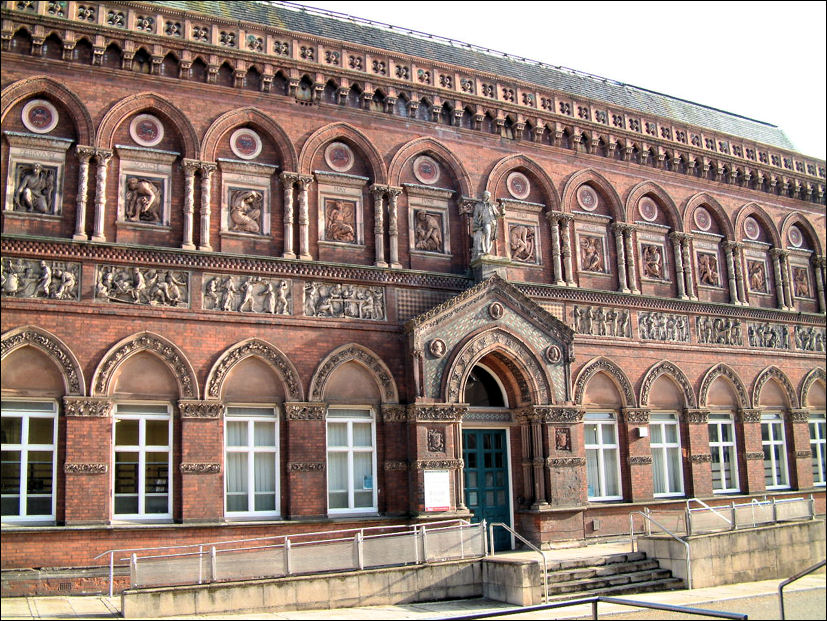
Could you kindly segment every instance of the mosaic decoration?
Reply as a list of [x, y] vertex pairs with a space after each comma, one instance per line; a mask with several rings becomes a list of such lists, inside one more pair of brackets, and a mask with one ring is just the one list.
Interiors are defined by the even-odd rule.
[[573, 328], [579, 334], [631, 338], [630, 310], [626, 309], [605, 308], [600, 306], [595, 307], [589, 306], [574, 306], [573, 313]]
[[345, 173], [351, 170], [355, 162], [355, 158], [352, 150], [347, 144], [340, 142], [332, 142], [325, 150], [324, 155], [325, 161], [330, 168], [336, 172]]
[[261, 313], [273, 315], [291, 315], [292, 282], [287, 280], [256, 277], [212, 275], [206, 274], [203, 280], [202, 297], [202, 308], [215, 311]]
[[414, 160], [413, 167], [414, 174], [417, 180], [426, 185], [433, 185], [439, 180], [441, 173], [439, 165], [434, 159], [426, 155], [421, 155]]
[[2, 283], [0, 290], [3, 297], [54, 299], [58, 300], [79, 300], [80, 264], [55, 261], [38, 261], [27, 259], [4, 258], [1, 263], [2, 269]]
[[531, 189], [530, 183], [527, 177], [521, 173], [516, 171], [509, 174], [506, 181], [507, 188], [512, 197], [519, 200], [524, 200], [529, 196]]
[[743, 331], [741, 319], [706, 316], [698, 316], [696, 319], [696, 330], [698, 342], [702, 344], [715, 344], [737, 346], [743, 346]]
[[641, 198], [638, 204], [638, 211], [642, 218], [648, 222], [652, 222], [656, 220], [658, 215], [658, 210], [657, 203], [651, 198], [647, 196]]
[[50, 132], [57, 126], [59, 119], [59, 115], [56, 109], [49, 101], [42, 99], [30, 100], [23, 108], [22, 113], [22, 120], [25, 127], [32, 132], [39, 134], [45, 134]]
[[748, 329], [748, 341], [750, 347], [774, 349], [789, 349], [789, 331], [786, 325], [764, 323], [749, 324]]
[[821, 352], [825, 352], [825, 329], [816, 327], [806, 327], [796, 326], [794, 330], [794, 336], [796, 349], [804, 351]]
[[110, 265], [100, 265], [97, 269], [95, 295], [97, 299], [116, 303], [187, 308], [189, 304], [189, 273], [183, 271], [136, 267], [126, 267]]
[[333, 284], [313, 281], [305, 284], [304, 291], [304, 314], [309, 317], [346, 318], [375, 320], [380, 321], [385, 321], [385, 308], [384, 287], [367, 287], [351, 285]]
[[230, 138], [230, 146], [233, 153], [242, 160], [251, 160], [256, 158], [260, 153], [262, 149], [262, 142], [257, 133], [248, 128], [241, 128], [233, 132]]
[[751, 240], [757, 240], [760, 235], [760, 228], [757, 221], [751, 216], [746, 218], [743, 224], [743, 229], [746, 236]]
[[164, 129], [162, 123], [155, 116], [147, 114], [138, 114], [131, 122], [129, 128], [130, 135], [135, 142], [140, 145], [146, 147], [153, 147], [159, 144], [163, 140], [164, 134]]
[[599, 203], [598, 196], [594, 189], [587, 185], [583, 185], [578, 188], [576, 195], [577, 202], [580, 207], [585, 210], [591, 212], [597, 209]]
[[645, 340], [651, 340], [677, 342], [689, 342], [689, 323], [686, 316], [672, 314], [659, 312], [638, 313], [638, 325], [640, 339]]

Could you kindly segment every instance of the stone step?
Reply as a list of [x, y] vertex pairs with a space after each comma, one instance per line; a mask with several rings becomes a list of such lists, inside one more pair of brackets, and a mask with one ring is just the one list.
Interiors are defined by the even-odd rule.
[[549, 572], [548, 579], [549, 584], [554, 583], [556, 584], [576, 580], [580, 580], [610, 576], [622, 573], [627, 573], [655, 569], [660, 568], [657, 560], [643, 559], [624, 563], [615, 563], [607, 565], [592, 566], [575, 569], [562, 570]]
[[628, 553], [616, 554], [607, 556], [572, 559], [557, 561], [552, 560], [547, 562], [547, 567], [549, 572], [556, 571], [571, 570], [586, 567], [593, 567], [638, 561], [646, 558], [645, 552], [630, 552]]
[[548, 603], [597, 596], [603, 596], [674, 590], [685, 588], [683, 581], [677, 578], [669, 577], [668, 578], [611, 586], [593, 590], [563, 593], [554, 595], [549, 594]]
[[549, 595], [577, 592], [593, 592], [601, 589], [647, 582], [671, 578], [671, 571], [657, 568], [643, 571], [637, 571], [626, 573], [622, 573], [600, 578], [591, 578], [579, 580], [573, 580], [562, 583], [549, 583], [548, 588]]

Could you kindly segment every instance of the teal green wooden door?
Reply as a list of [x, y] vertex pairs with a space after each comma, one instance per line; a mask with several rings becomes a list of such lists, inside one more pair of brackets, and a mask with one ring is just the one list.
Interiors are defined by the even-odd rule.
[[[510, 526], [509, 493], [508, 469], [505, 430], [467, 429], [463, 431], [464, 483], [466, 505], [473, 513], [472, 521], [502, 522]], [[494, 542], [496, 550], [511, 549], [511, 539], [510, 534], [501, 527], [494, 530]]]

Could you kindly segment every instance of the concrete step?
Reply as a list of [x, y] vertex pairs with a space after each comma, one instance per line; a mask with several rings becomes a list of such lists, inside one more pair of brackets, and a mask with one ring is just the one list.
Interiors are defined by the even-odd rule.
[[548, 572], [569, 570], [587, 567], [595, 567], [607, 565], [613, 565], [621, 563], [637, 561], [645, 559], [647, 555], [643, 552], [630, 552], [628, 553], [616, 554], [605, 556], [571, 559], [559, 561], [547, 561]]
[[583, 593], [590, 594], [597, 590], [619, 586], [631, 585], [672, 578], [671, 571], [657, 568], [649, 570], [621, 573], [606, 577], [567, 581], [563, 583], [549, 583], [548, 588], [549, 595], [555, 595], [565, 593]]
[[616, 563], [605, 565], [592, 566], [575, 569], [564, 570], [549, 572], [548, 578], [548, 582], [557, 584], [577, 580], [581, 580], [611, 576], [616, 574], [655, 569], [659, 568], [658, 562], [654, 560], [644, 559], [623, 563]]
[[668, 577], [659, 579], [611, 586], [587, 591], [583, 591], [563, 593], [552, 595], [551, 593], [548, 599], [549, 603], [596, 596], [601, 596], [643, 593], [648, 592], [676, 590], [685, 588], [683, 581], [677, 578]]

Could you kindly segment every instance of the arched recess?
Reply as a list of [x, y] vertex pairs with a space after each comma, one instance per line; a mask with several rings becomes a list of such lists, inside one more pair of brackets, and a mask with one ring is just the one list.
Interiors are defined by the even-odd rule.
[[549, 210], [559, 211], [561, 208], [560, 197], [551, 179], [543, 168], [532, 159], [522, 154], [515, 154], [504, 157], [495, 164], [488, 176], [485, 190], [493, 192], [503, 177], [515, 168], [523, 168], [531, 172], [540, 184], [542, 193], [546, 198], [546, 204]]
[[283, 383], [285, 396], [288, 401], [304, 401], [304, 392], [297, 370], [290, 360], [277, 348], [266, 341], [256, 338], [250, 338], [232, 346], [222, 353], [213, 365], [208, 375], [206, 385], [205, 398], [209, 400], [221, 398], [223, 385], [225, 381], [235, 367], [247, 358], [255, 357], [261, 360], [274, 370]]
[[141, 111], [153, 111], [166, 118], [181, 134], [184, 147], [183, 158], [194, 159], [198, 158], [200, 151], [198, 136], [189, 120], [176, 106], [157, 94], [145, 92], [126, 97], [115, 104], [109, 109], [101, 121], [98, 133], [98, 146], [102, 148], [114, 148], [113, 140], [116, 130], [131, 114]]
[[608, 200], [608, 208], [615, 220], [619, 222], [626, 222], [623, 206], [623, 202], [611, 183], [604, 177], [592, 169], [585, 169], [574, 174], [567, 180], [563, 189], [561, 201], [563, 211], [571, 211], [571, 205], [575, 203], [575, 193], [581, 185], [588, 183], [596, 188]]
[[89, 146], [95, 145], [95, 131], [91, 117], [86, 107], [72, 91], [54, 80], [45, 77], [35, 76], [18, 81], [11, 84], [2, 90], [2, 113], [0, 113], [0, 122], [5, 126], [7, 113], [23, 100], [34, 96], [43, 95], [56, 99], [71, 112], [76, 127], [78, 144]]
[[644, 181], [634, 186], [630, 191], [626, 200], [625, 206], [626, 220], [632, 223], [636, 218], [635, 213], [639, 200], [648, 194], [654, 196], [659, 204], [665, 210], [672, 225], [673, 230], [678, 231], [684, 231], [682, 219], [678, 209], [671, 197], [658, 185], [650, 181]]
[[302, 147], [299, 157], [299, 173], [307, 175], [312, 174], [312, 164], [317, 153], [329, 142], [335, 139], [344, 139], [354, 144], [367, 157], [374, 176], [373, 182], [379, 184], [387, 183], [388, 175], [387, 168], [381, 156], [373, 144], [367, 137], [352, 126], [345, 123], [338, 122], [330, 124], [319, 129], [310, 136]]
[[695, 394], [691, 384], [685, 374], [678, 366], [671, 362], [664, 360], [652, 366], [646, 373], [641, 383], [639, 402], [641, 407], [645, 407], [649, 405], [650, 394], [653, 385], [658, 378], [665, 375], [669, 376], [680, 388], [683, 394], [685, 407], [697, 409], [697, 402]]
[[752, 216], [759, 221], [762, 227], [768, 232], [771, 237], [772, 245], [777, 248], [781, 247], [779, 232], [769, 215], [756, 203], [752, 202], [742, 206], [735, 211], [734, 218], [734, 226], [736, 232], [743, 230], [743, 222], [748, 216]]
[[[41, 352], [51, 360], [58, 368], [62, 377], [65, 390], [64, 394], [70, 396], [86, 396], [86, 387], [82, 369], [76, 357], [66, 344], [56, 336], [45, 330], [32, 326], [25, 326], [8, 331], [3, 335], [0, 344], [0, 358], [4, 363], [11, 354], [23, 347], [31, 347]], [[3, 368], [3, 375], [6, 376], [7, 369]]]
[[554, 390], [540, 357], [520, 338], [500, 326], [490, 328], [475, 332], [455, 347], [443, 373], [441, 391], [443, 401], [447, 403], [458, 403], [464, 393], [467, 380], [469, 375], [478, 362], [490, 355], [494, 358], [499, 366], [507, 371], [518, 388], [515, 392], [520, 402], [515, 405], [524, 405], [532, 403], [538, 405], [554, 404]]
[[812, 245], [811, 249], [819, 256], [823, 253], [821, 240], [818, 235], [815, 229], [803, 214], [799, 212], [794, 212], [787, 215], [781, 223], [780, 232], [780, 238], [783, 244], [784, 240], [788, 240], [789, 229], [794, 225], [801, 229], [805, 237]]
[[421, 137], [412, 140], [401, 147], [393, 157], [388, 170], [388, 176], [389, 184], [396, 186], [401, 184], [400, 179], [405, 163], [417, 155], [429, 152], [435, 155], [447, 165], [449, 166], [459, 183], [461, 193], [465, 196], [470, 196], [472, 191], [470, 178], [461, 161], [455, 156], [453, 152], [439, 142], [429, 137]]
[[759, 374], [754, 383], [752, 393], [752, 402], [756, 408], [760, 403], [761, 392], [767, 382], [773, 380], [777, 382], [785, 394], [788, 406], [793, 409], [797, 409], [799, 405], [798, 397], [790, 381], [784, 372], [775, 366], [769, 366]]
[[197, 379], [189, 361], [180, 349], [171, 342], [164, 338], [148, 331], [144, 331], [124, 338], [108, 350], [97, 367], [93, 375], [91, 390], [91, 396], [107, 396], [111, 394], [113, 386], [113, 380], [119, 367], [128, 359], [137, 354], [147, 352], [159, 358], [169, 369], [178, 384], [178, 393], [180, 398], [187, 399], [193, 399], [198, 398], [198, 390]]
[[329, 353], [316, 369], [310, 383], [308, 392], [310, 401], [323, 401], [327, 385], [334, 371], [341, 366], [350, 362], [355, 362], [367, 370], [375, 382], [379, 391], [381, 403], [386, 404], [398, 404], [398, 391], [392, 374], [386, 364], [371, 350], [355, 343], [351, 343], [340, 347]]
[[623, 407], [637, 407], [634, 392], [630, 381], [622, 369], [614, 362], [604, 357], [598, 357], [586, 363], [579, 373], [574, 383], [574, 403], [582, 406], [585, 389], [590, 379], [599, 373], [605, 373], [615, 385], [623, 401]]
[[[827, 375], [824, 368], [814, 368], [806, 375], [802, 382], [800, 392], [800, 405], [805, 408], [810, 406], [810, 396], [811, 391], [816, 384], [821, 384], [821, 388], [820, 392], [823, 397], [825, 386], [827, 383]], [[821, 404], [817, 404], [822, 408]]]
[[723, 376], [731, 385], [738, 400], [738, 407], [742, 409], [747, 409], [751, 407], [748, 393], [742, 381], [736, 372], [730, 367], [723, 363], [719, 363], [708, 370], [702, 380], [698, 395], [698, 400], [700, 407], [707, 407], [709, 403], [710, 388], [716, 379]]
[[705, 192], [701, 192], [694, 195], [687, 200], [683, 210], [683, 220], [684, 230], [689, 231], [693, 230], [692, 217], [695, 208], [702, 205], [712, 211], [716, 221], [721, 228], [727, 240], [734, 241], [734, 232], [733, 225], [725, 211], [718, 201]]
[[248, 123], [256, 125], [266, 132], [277, 146], [281, 155], [283, 170], [292, 172], [296, 170], [298, 163], [298, 157], [292, 142], [283, 129], [273, 119], [254, 107], [247, 107], [239, 109], [228, 111], [216, 119], [207, 130], [204, 136], [201, 149], [201, 159], [207, 161], [215, 161], [219, 140], [229, 131], [234, 128]]

